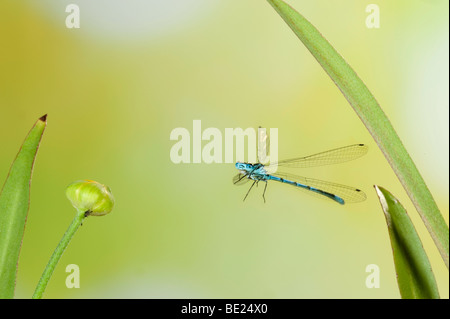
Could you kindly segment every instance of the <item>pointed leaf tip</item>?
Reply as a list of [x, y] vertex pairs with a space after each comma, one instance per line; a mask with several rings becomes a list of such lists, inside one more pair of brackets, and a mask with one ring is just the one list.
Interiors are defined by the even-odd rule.
[[405, 209], [398, 200], [391, 193], [381, 186], [374, 185], [378, 197], [385, 216], [392, 248], [395, 267], [397, 275], [397, 281], [400, 293], [403, 299], [439, 299], [439, 293], [432, 269], [419, 237]]
[[39, 119], [29, 132], [22, 145], [11, 167], [6, 180], [0, 193], [0, 295], [0, 299], [9, 298], [13, 298], [14, 294], [18, 261], [29, 207], [31, 178], [35, 159], [46, 124], [44, 115], [42, 123]]

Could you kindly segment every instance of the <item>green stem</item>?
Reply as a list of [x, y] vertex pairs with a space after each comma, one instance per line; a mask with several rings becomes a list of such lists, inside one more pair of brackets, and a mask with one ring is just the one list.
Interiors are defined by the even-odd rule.
[[83, 221], [86, 217], [84, 211], [78, 211], [72, 222], [65, 233], [52, 255], [39, 281], [34, 293], [32, 297], [34, 299], [40, 299], [42, 296], [56, 266], [64, 251], [77, 230]]

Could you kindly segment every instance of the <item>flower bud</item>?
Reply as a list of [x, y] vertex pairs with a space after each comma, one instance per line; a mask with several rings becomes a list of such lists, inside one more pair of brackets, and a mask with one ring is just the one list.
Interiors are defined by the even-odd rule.
[[91, 180], [80, 180], [82, 181], [77, 181], [69, 185], [66, 190], [66, 195], [76, 209], [85, 213], [86, 216], [90, 215], [97, 216], [107, 215], [114, 207], [114, 198], [109, 187], [106, 186]]

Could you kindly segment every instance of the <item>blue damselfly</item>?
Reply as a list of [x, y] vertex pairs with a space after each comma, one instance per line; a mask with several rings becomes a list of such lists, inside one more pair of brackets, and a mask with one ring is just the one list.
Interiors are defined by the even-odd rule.
[[271, 168], [276, 167], [304, 168], [341, 163], [355, 159], [362, 156], [367, 153], [368, 147], [363, 144], [356, 144], [331, 150], [304, 157], [296, 158], [277, 162], [266, 165], [260, 163], [252, 164], [253, 163], [237, 162], [234, 166], [240, 171], [233, 179], [234, 184], [238, 185], [252, 180], [253, 182], [244, 199], [245, 200], [250, 192], [254, 185], [260, 182], [265, 182], [263, 197], [265, 202], [265, 195], [268, 181], [275, 181], [294, 186], [301, 190], [327, 198], [341, 204], [360, 202], [366, 199], [365, 193], [359, 189], [335, 183], [278, 172], [271, 173]]

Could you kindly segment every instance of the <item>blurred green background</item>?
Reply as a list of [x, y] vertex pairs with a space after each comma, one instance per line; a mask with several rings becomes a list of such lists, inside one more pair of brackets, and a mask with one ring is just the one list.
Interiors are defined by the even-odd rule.
[[[78, 179], [93, 179], [110, 186], [116, 198], [116, 209], [106, 217], [91, 217], [85, 222], [64, 254], [43, 297], [52, 298], [399, 298], [391, 249], [385, 220], [372, 185], [379, 184], [394, 193], [408, 210], [428, 254], [442, 297], [449, 297], [449, 274], [428, 232], [386, 160], [343, 96], [295, 35], [266, 1], [212, 0], [134, 1], [13, 1], [0, 1], [0, 184], [5, 180], [10, 166], [28, 130], [39, 117], [48, 112], [48, 124], [35, 166], [30, 209], [19, 262], [16, 298], [29, 298], [50, 256], [76, 212], [64, 195], [66, 185]], [[381, 11], [380, 29], [368, 29], [365, 24], [367, 1], [313, 1], [289, 0], [290, 4], [311, 21], [345, 58], [371, 90], [387, 114], [426, 181], [448, 223], [449, 201], [448, 0], [376, 1]], [[173, 164], [170, 160], [170, 131], [181, 126], [191, 130], [194, 119], [201, 119], [203, 128], [267, 127], [279, 129], [279, 158], [302, 156], [354, 143], [368, 143], [370, 150], [367, 156], [353, 162], [301, 171], [295, 173], [363, 188], [369, 197], [364, 203], [342, 206], [305, 194], [283, 184], [269, 184], [264, 205], [261, 186], [243, 203], [246, 187], [234, 187], [230, 180], [236, 172], [233, 164]], [[80, 5], [81, 29], [67, 29], [65, 6], [71, 2]], [[81, 289], [68, 289], [65, 285], [67, 264], [80, 266]], [[367, 264], [380, 266], [380, 289], [368, 289], [365, 285]]]

